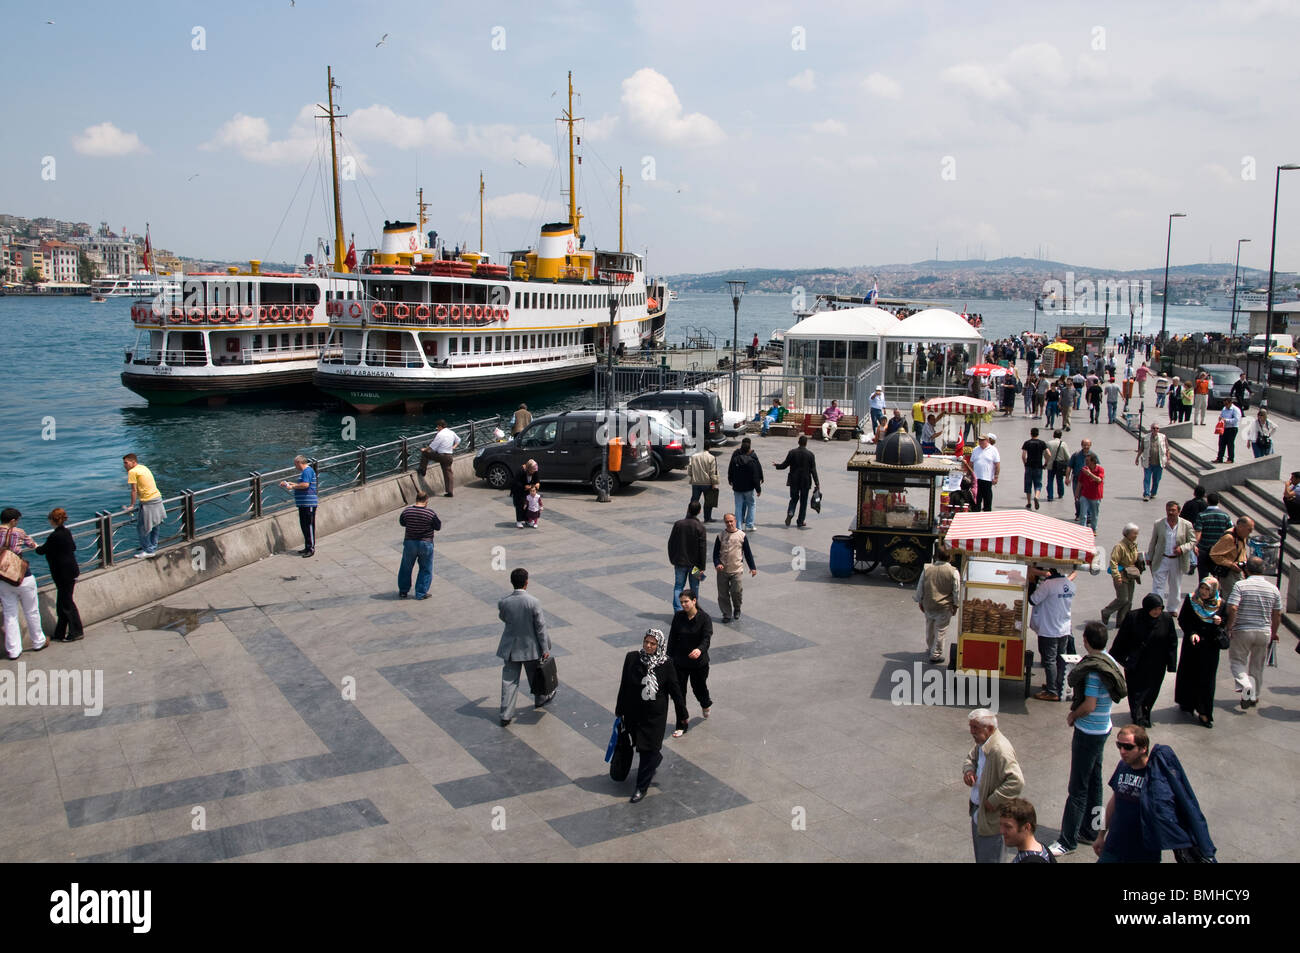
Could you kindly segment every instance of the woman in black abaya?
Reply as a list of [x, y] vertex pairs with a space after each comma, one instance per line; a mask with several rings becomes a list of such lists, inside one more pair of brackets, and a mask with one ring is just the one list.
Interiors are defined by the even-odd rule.
[[1183, 632], [1182, 649], [1177, 671], [1175, 701], [1185, 713], [1197, 715], [1201, 724], [1208, 728], [1213, 728], [1213, 707], [1215, 683], [1221, 648], [1223, 601], [1219, 593], [1218, 580], [1208, 575], [1200, 584], [1196, 592], [1186, 596], [1178, 617], [1178, 623]]
[[1162, 687], [1165, 672], [1176, 672], [1178, 643], [1173, 614], [1165, 612], [1163, 598], [1153, 592], [1143, 598], [1141, 608], [1130, 611], [1121, 624], [1110, 654], [1123, 666], [1129, 692], [1128, 696], [1132, 721], [1143, 727], [1150, 727], [1150, 713]]

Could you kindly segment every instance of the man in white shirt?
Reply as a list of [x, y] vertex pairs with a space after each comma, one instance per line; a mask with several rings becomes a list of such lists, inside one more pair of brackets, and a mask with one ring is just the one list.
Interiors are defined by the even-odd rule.
[[1179, 504], [1172, 501], [1166, 504], [1166, 517], [1153, 526], [1146, 556], [1152, 575], [1152, 591], [1163, 598], [1166, 607], [1176, 614], [1181, 605], [1181, 575], [1190, 571], [1192, 552], [1195, 546], [1195, 530], [1190, 522], [1181, 518]]
[[[1077, 591], [1072, 580], [1052, 568], [1038, 583], [1029, 599], [1032, 610], [1030, 628], [1037, 633], [1045, 675], [1045, 686], [1033, 697], [1047, 701], [1060, 701], [1066, 667], [1062, 656], [1072, 627], [1072, 601]], [[1036, 571], [1040, 577], [1044, 575], [1041, 569]]]
[[971, 453], [971, 465], [977, 484], [977, 496], [974, 511], [991, 511], [993, 487], [998, 481], [1000, 474], [1000, 455], [996, 447], [991, 444], [992, 434], [980, 435], [978, 446]]
[[1235, 443], [1243, 415], [1230, 396], [1224, 396], [1223, 401], [1223, 408], [1218, 418], [1224, 429], [1219, 435], [1218, 450], [1214, 463], [1223, 463], [1226, 449], [1229, 464], [1235, 462]]
[[439, 463], [443, 476], [445, 497], [452, 497], [454, 488], [452, 466], [454, 449], [462, 442], [459, 436], [447, 426], [445, 420], [439, 419], [435, 425], [436, 431], [433, 439], [427, 448], [429, 455]]
[[1260, 557], [1252, 556], [1246, 560], [1246, 578], [1234, 586], [1226, 601], [1224, 624], [1230, 635], [1229, 658], [1232, 675], [1242, 695], [1240, 705], [1244, 709], [1257, 705], [1269, 643], [1277, 640], [1282, 606], [1280, 592], [1274, 583], [1264, 575], [1264, 563]]

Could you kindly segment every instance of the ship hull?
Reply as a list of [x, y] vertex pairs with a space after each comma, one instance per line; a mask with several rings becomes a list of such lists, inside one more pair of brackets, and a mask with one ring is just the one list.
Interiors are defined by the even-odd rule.
[[594, 366], [594, 360], [583, 363], [552, 367], [539, 366], [507, 375], [453, 376], [437, 379], [403, 377], [353, 376], [318, 369], [312, 381], [317, 389], [364, 413], [439, 402], [461, 397], [502, 394], [589, 377]]
[[171, 376], [123, 372], [120, 377], [123, 385], [152, 404], [167, 406], [176, 406], [200, 402], [224, 402], [230, 400], [258, 400], [280, 393], [295, 391], [305, 397], [318, 397], [312, 386], [314, 366], [296, 370], [214, 376]]

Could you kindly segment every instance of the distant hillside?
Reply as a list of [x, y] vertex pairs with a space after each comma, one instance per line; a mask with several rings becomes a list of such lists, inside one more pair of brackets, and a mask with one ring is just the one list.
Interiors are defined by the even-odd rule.
[[[865, 294], [876, 282], [882, 297], [941, 297], [1030, 299], [1042, 292], [1045, 281], [1062, 281], [1067, 272], [1073, 272], [1076, 280], [1093, 279], [1152, 281], [1153, 292], [1159, 295], [1163, 281], [1164, 267], [1122, 271], [1023, 258], [1005, 258], [993, 260], [939, 261], [812, 269], [757, 268], [701, 274], [668, 275], [669, 286], [680, 292], [727, 293], [727, 279], [743, 279], [749, 282], [746, 291], [785, 294], [800, 286], [810, 293]], [[1201, 298], [1232, 282], [1233, 265], [1205, 264], [1171, 266], [1169, 273], [1171, 299]], [[1239, 279], [1240, 287], [1251, 288], [1267, 284], [1267, 271], [1242, 268]], [[1295, 287], [1297, 275], [1277, 273], [1274, 285], [1279, 290]]]

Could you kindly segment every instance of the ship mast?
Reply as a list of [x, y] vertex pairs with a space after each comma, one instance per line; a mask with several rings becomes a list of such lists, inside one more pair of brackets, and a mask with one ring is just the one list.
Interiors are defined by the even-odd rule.
[[480, 171], [480, 237], [479, 250], [482, 255], [484, 246], [484, 193], [485, 189], [483, 173]]
[[568, 126], [569, 191], [569, 222], [574, 230], [575, 238], [579, 233], [580, 217], [576, 199], [575, 159], [574, 144], [574, 124], [576, 120], [573, 114], [573, 95], [572, 72], [568, 72], [568, 108], [563, 117]]
[[337, 87], [332, 78], [332, 69], [327, 66], [328, 108], [325, 118], [329, 120], [335, 226], [335, 235], [334, 272], [347, 273], [349, 269], [345, 261], [346, 255], [341, 210], [340, 185], [335, 126], [335, 118], [342, 118], [342, 114], [336, 113], [333, 100], [333, 90]]
[[619, 206], [619, 251], [621, 254], [624, 250], [623, 219], [623, 199], [624, 183], [622, 166], [619, 170], [619, 193], [620, 197]]

